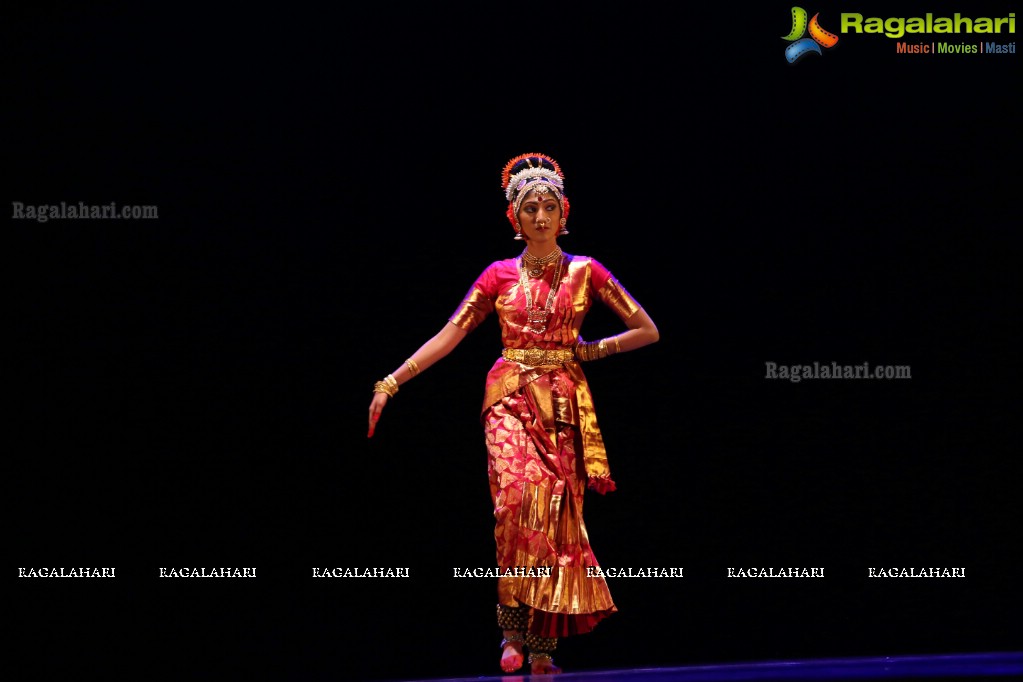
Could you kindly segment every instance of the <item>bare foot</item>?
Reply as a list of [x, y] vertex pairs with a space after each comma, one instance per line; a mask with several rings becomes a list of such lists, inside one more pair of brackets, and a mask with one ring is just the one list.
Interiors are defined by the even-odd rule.
[[529, 658], [531, 666], [531, 674], [536, 675], [552, 675], [562, 673], [562, 669], [554, 664], [552, 659], [549, 655], [541, 654], [531, 654]]
[[522, 668], [524, 662], [523, 649], [524, 637], [522, 631], [510, 630], [503, 630], [504, 638], [501, 644], [503, 650], [501, 660], [501, 667], [504, 672], [514, 672]]

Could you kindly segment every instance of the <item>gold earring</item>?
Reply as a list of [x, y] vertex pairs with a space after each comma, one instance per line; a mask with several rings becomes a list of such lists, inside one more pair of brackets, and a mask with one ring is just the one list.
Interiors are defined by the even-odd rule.
[[570, 233], [565, 227], [567, 220], [566, 218], [562, 217], [560, 221], [561, 226], [558, 232], [557, 231], [557, 236], [566, 235]]

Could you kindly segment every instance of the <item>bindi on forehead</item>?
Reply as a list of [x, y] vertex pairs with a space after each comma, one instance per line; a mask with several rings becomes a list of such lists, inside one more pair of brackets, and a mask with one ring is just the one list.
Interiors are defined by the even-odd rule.
[[531, 191], [523, 200], [522, 205], [529, 204], [536, 204], [550, 202], [557, 202], [557, 197], [552, 193], [547, 192], [546, 189], [544, 191], [535, 193], [535, 194]]

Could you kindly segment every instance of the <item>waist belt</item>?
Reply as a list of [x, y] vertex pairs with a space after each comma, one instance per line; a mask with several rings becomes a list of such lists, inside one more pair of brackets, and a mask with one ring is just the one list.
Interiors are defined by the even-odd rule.
[[513, 361], [530, 366], [545, 366], [561, 364], [576, 359], [573, 349], [542, 349], [538, 348], [520, 349], [504, 348], [501, 355], [507, 360]]

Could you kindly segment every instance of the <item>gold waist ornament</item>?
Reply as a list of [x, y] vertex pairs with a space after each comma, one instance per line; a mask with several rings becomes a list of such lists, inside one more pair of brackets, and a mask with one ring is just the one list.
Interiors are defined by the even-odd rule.
[[520, 349], [504, 348], [501, 355], [507, 360], [513, 361], [530, 366], [544, 366], [557, 365], [574, 360], [575, 356], [573, 349], [546, 349], [536, 348]]

